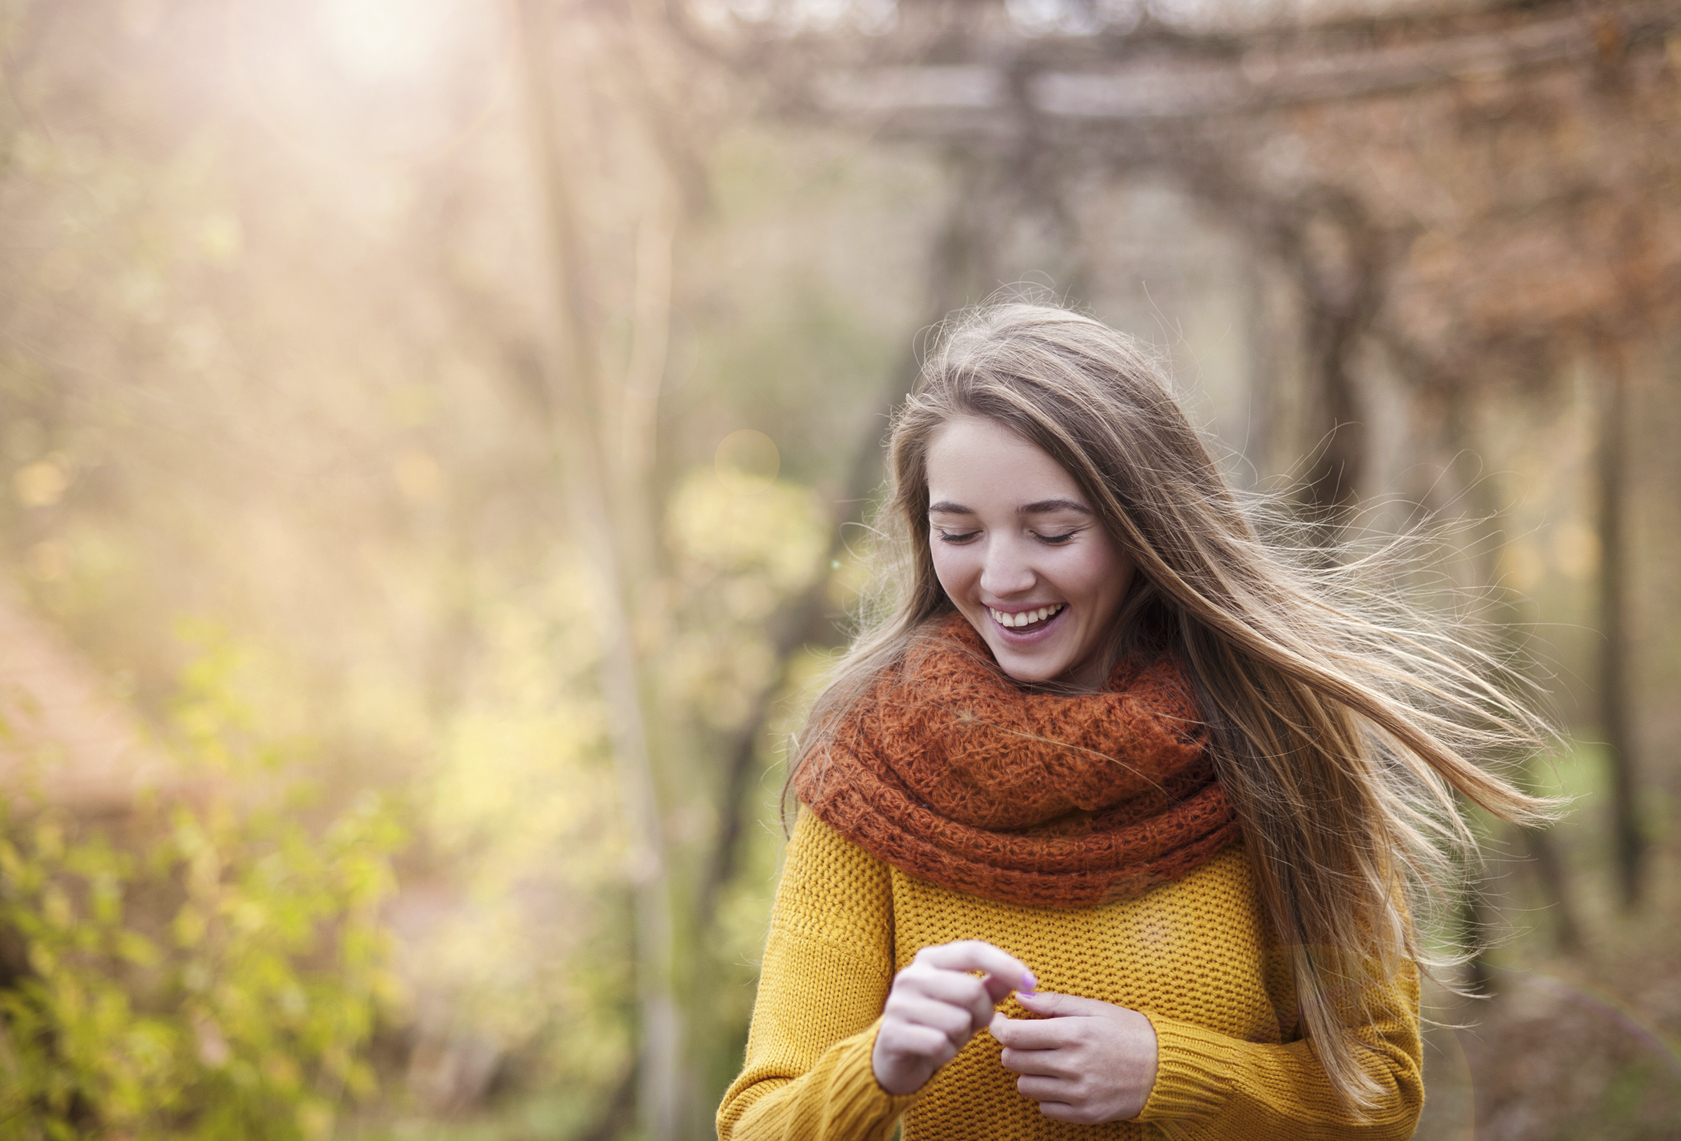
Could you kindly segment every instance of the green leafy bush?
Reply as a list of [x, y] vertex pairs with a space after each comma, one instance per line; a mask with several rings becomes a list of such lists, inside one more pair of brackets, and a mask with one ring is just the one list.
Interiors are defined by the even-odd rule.
[[367, 1050], [376, 1016], [394, 989], [380, 907], [395, 885], [390, 860], [402, 833], [379, 798], [365, 793], [334, 818], [312, 827], [299, 817], [299, 782], [284, 780], [285, 752], [254, 743], [226, 683], [228, 656], [214, 650], [189, 671], [176, 722], [210, 792], [175, 803], [145, 803], [120, 824], [94, 827], [47, 808], [0, 814], [0, 921], [14, 975], [0, 987], [0, 1140], [98, 1138], [311, 1139], [328, 1135], [341, 1108], [375, 1091]]

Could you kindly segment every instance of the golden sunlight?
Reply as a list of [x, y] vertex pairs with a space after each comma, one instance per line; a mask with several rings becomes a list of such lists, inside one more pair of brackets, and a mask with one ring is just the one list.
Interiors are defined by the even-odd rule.
[[317, 26], [340, 64], [356, 78], [374, 82], [415, 78], [433, 67], [459, 21], [460, 9], [455, 0], [322, 0], [317, 9]]

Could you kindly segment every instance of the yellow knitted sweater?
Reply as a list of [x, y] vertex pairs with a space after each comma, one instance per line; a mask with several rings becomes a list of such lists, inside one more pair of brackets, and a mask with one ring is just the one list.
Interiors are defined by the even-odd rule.
[[[1179, 879], [1140, 897], [1073, 911], [1025, 907], [959, 893], [907, 875], [864, 852], [805, 811], [795, 829], [775, 903], [743, 1071], [727, 1092], [716, 1118], [721, 1141], [757, 1141], [764, 1138], [884, 1141], [903, 1116], [905, 1141], [944, 1139], [1132, 1138], [1158, 1134], [1179, 1138], [1408, 1138], [1422, 1107], [1417, 973], [1410, 967], [1384, 988], [1355, 1033], [1368, 1047], [1364, 1064], [1388, 1093], [1378, 1111], [1356, 1121], [1339, 1102], [1299, 1029], [1289, 962], [1272, 937], [1242, 846], [1234, 846]], [[877, 1025], [893, 976], [922, 947], [960, 939], [985, 939], [1018, 957], [1035, 973], [1041, 989], [1099, 999], [1146, 1013], [1158, 1035], [1158, 1072], [1151, 1095], [1138, 1119], [1092, 1126], [1057, 1123], [1041, 1116], [999, 1062], [1000, 1045], [983, 1031], [915, 1094], [894, 1097], [877, 1086], [870, 1064]], [[1012, 1018], [1027, 1013], [1012, 998], [1001, 1008]]]

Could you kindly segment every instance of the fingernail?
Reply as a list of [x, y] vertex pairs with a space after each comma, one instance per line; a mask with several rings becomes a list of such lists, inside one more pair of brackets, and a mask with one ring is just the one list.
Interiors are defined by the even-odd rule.
[[1031, 972], [1025, 972], [1023, 978], [1023, 985], [1018, 988], [1021, 992], [1031, 994], [1037, 989], [1037, 982], [1034, 976]]

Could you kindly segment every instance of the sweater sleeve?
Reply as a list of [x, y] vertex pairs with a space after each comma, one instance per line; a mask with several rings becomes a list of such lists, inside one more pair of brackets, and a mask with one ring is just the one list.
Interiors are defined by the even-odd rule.
[[742, 1073], [727, 1091], [716, 1116], [720, 1141], [758, 1141], [773, 1138], [836, 1141], [884, 1141], [917, 1095], [893, 1096], [880, 1088], [873, 1075], [871, 1057], [880, 1016], [894, 973], [891, 879], [886, 867], [802, 813], [789, 845], [773, 910]]
[[1147, 1013], [1159, 1039], [1157, 1080], [1139, 1120], [1157, 1123], [1170, 1138], [1243, 1137], [1251, 1141], [1362, 1138], [1404, 1140], [1411, 1136], [1423, 1106], [1422, 1049], [1419, 1027], [1419, 990], [1417, 966], [1407, 963], [1389, 983], [1376, 987], [1353, 1035], [1364, 1047], [1362, 1063], [1381, 1091], [1375, 1108], [1362, 1117], [1351, 1112], [1337, 1096], [1308, 1041], [1302, 1040], [1280, 1045], [1246, 1042], [1188, 1023]]

